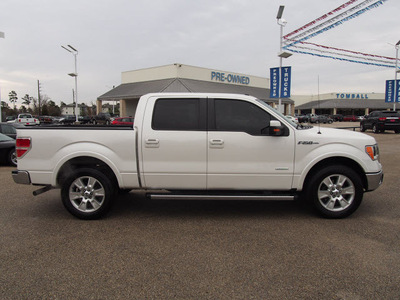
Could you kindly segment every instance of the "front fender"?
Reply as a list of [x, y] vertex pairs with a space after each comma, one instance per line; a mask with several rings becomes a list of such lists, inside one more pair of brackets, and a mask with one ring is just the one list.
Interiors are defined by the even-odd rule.
[[306, 178], [312, 168], [319, 163], [328, 159], [343, 158], [348, 159], [358, 164], [363, 171], [365, 176], [365, 173], [379, 172], [381, 169], [381, 164], [377, 161], [372, 161], [368, 155], [357, 147], [347, 144], [334, 143], [317, 146], [297, 145], [298, 151], [296, 151], [296, 159], [294, 171], [293, 188], [301, 191]]

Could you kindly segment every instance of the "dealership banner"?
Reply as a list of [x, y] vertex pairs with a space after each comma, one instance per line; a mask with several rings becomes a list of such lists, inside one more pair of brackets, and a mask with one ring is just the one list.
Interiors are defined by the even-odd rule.
[[291, 89], [291, 67], [282, 67], [281, 70], [278, 66], [277, 68], [270, 68], [270, 98], [286, 98], [290, 97]]
[[279, 79], [280, 75], [279, 68], [270, 68], [270, 98], [279, 98]]
[[291, 67], [282, 67], [281, 72], [281, 98], [286, 98], [290, 97], [291, 85]]
[[386, 81], [385, 102], [389, 103], [392, 102], [392, 103], [396, 102], [400, 102], [400, 80], [397, 80], [396, 84], [395, 86], [394, 80], [386, 80]]

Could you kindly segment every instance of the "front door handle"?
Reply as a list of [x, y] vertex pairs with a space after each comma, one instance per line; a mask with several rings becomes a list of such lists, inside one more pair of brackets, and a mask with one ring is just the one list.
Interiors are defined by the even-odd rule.
[[224, 146], [224, 141], [221, 139], [211, 139], [210, 142], [210, 147], [213, 148], [223, 148]]

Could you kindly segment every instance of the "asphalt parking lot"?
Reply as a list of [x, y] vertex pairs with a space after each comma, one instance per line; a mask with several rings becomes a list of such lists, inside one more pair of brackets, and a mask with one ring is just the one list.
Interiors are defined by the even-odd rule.
[[351, 217], [341, 220], [328, 220], [317, 217], [311, 209], [294, 202], [221, 201], [164, 201], [146, 200], [141, 193], [129, 193], [118, 198], [110, 215], [105, 219], [93, 221], [82, 221], [73, 217], [63, 208], [58, 190], [53, 190], [37, 197], [31, 196], [36, 187], [13, 184], [11, 176], [12, 167], [0, 166], [0, 299], [361, 299], [400, 299], [400, 135], [389, 132], [373, 135], [378, 141], [385, 174], [384, 184], [376, 191], [365, 194], [363, 203]]

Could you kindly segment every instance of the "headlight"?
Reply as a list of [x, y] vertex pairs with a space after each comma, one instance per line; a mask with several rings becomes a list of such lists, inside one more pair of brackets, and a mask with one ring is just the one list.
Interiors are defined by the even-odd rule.
[[369, 157], [373, 160], [378, 160], [379, 162], [379, 148], [377, 144], [370, 146], [365, 146], [365, 150]]

